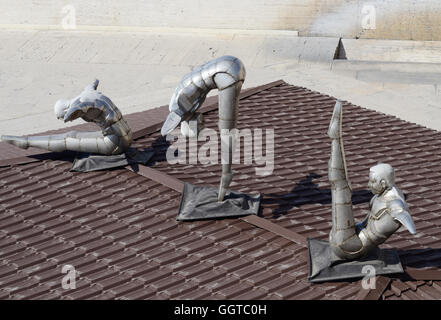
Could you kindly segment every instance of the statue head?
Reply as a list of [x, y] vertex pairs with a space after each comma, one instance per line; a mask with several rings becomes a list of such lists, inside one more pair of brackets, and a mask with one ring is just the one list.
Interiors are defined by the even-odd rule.
[[387, 189], [391, 187], [395, 184], [395, 179], [394, 170], [392, 166], [388, 164], [384, 163], [380, 163], [370, 168], [368, 188], [375, 194], [381, 194]]
[[54, 110], [55, 114], [57, 118], [62, 120], [67, 112], [70, 106], [70, 101], [65, 99], [60, 99], [55, 103]]

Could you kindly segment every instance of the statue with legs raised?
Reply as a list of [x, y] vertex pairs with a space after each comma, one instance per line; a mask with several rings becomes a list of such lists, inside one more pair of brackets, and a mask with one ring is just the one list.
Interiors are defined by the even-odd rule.
[[67, 150], [108, 155], [113, 155], [120, 154], [126, 151], [131, 144], [132, 136], [132, 131], [119, 110], [108, 97], [97, 91], [99, 81], [95, 79], [95, 82], [85, 88], [78, 97], [68, 100], [58, 100], [53, 108], [58, 119], [62, 119], [66, 122], [81, 118], [87, 122], [92, 122], [96, 124], [101, 128], [101, 132], [82, 132], [72, 131], [62, 134], [43, 136], [1, 136], [1, 140], [21, 148], [26, 149], [30, 147], [34, 147], [44, 149], [51, 151], [60, 152]]
[[193, 71], [186, 75], [176, 89], [169, 106], [170, 113], [163, 125], [161, 132], [163, 136], [171, 132], [180, 124], [182, 133], [186, 136], [190, 136], [197, 135], [197, 132], [192, 132], [189, 123], [194, 120], [198, 127], [195, 131], [199, 131], [202, 127], [203, 121], [202, 115], [196, 112], [200, 108], [209, 92], [214, 89], [219, 89], [219, 118], [218, 125], [221, 132], [222, 146], [221, 150], [222, 154], [222, 174], [218, 196], [218, 201], [222, 201], [231, 182], [233, 177], [232, 164], [232, 152], [234, 149], [234, 136], [228, 132], [236, 128], [239, 96], [246, 74], [244, 65], [239, 59], [231, 56], [223, 56], [196, 68]]
[[355, 225], [352, 207], [352, 191], [347, 171], [342, 136], [342, 103], [337, 100], [327, 134], [331, 139], [331, 155], [328, 166], [328, 172], [332, 195], [332, 227], [329, 237], [330, 246], [334, 255], [338, 258], [344, 260], [351, 260], [360, 258], [385, 241], [403, 225], [412, 234], [416, 233], [415, 227], [402, 192], [395, 184], [394, 169], [389, 164], [381, 163], [370, 168], [368, 186], [374, 195], [370, 203], [370, 211], [367, 217], [360, 223]]

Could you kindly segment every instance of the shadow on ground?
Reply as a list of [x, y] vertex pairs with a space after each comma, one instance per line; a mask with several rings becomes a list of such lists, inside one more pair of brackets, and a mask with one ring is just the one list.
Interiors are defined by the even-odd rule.
[[[331, 189], [320, 189], [317, 183], [314, 183], [314, 179], [323, 177], [313, 172], [308, 174], [304, 179], [300, 180], [290, 192], [285, 194], [266, 194], [263, 199], [262, 204], [278, 204], [279, 206], [273, 210], [272, 214], [274, 218], [287, 214], [292, 208], [298, 207], [309, 204], [331, 204], [332, 202]], [[352, 199], [353, 205], [369, 202], [372, 197], [372, 193], [368, 190], [357, 190], [353, 192]]]

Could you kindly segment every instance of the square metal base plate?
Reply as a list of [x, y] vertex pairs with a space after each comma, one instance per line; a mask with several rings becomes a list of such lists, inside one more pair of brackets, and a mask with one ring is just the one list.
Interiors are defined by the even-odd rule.
[[179, 221], [187, 221], [237, 217], [250, 215], [253, 214], [257, 216], [261, 199], [261, 195], [249, 195], [242, 193], [228, 190], [223, 202], [217, 202], [218, 192], [218, 187], [195, 186], [185, 182], [177, 219]]
[[360, 259], [354, 260], [342, 260], [334, 257], [328, 241], [313, 239], [308, 239], [310, 271], [308, 279], [311, 282], [322, 282], [339, 281], [347, 279], [352, 279], [361, 278], [367, 275], [372, 275], [366, 270], [362, 270], [366, 266], [372, 266], [375, 270], [375, 275], [395, 274], [404, 272], [397, 252], [393, 249], [382, 249], [376, 248]]
[[154, 154], [154, 151], [150, 150], [140, 150], [133, 148], [129, 148], [126, 152], [121, 154], [115, 155], [108, 155], [110, 156], [85, 153], [79, 153], [75, 159], [71, 168], [70, 171], [75, 172], [87, 172], [110, 169], [114, 168], [123, 167], [132, 164], [138, 164], [138, 163], [146, 165], [150, 161]]

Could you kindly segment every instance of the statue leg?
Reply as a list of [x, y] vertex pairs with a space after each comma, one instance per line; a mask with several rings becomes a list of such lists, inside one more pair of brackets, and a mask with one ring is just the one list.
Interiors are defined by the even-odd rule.
[[329, 238], [331, 248], [338, 257], [344, 259], [351, 259], [359, 257], [362, 253], [363, 246], [356, 232], [352, 207], [352, 192], [347, 173], [344, 150], [341, 131], [342, 119], [342, 105], [340, 101], [337, 101], [334, 110], [328, 132], [328, 135], [331, 139], [331, 155], [328, 166], [328, 175], [331, 186], [332, 202], [332, 227]]
[[121, 139], [115, 135], [111, 135], [105, 136], [100, 132], [76, 132], [75, 137], [67, 137], [65, 141], [66, 141], [66, 150], [76, 151], [106, 155], [119, 154], [125, 151], [120, 147]]
[[114, 135], [105, 136], [100, 132], [81, 132], [71, 131], [63, 134], [43, 136], [2, 136], [1, 139], [6, 142], [21, 148], [26, 149], [30, 147], [34, 147], [51, 151], [58, 152], [67, 151], [65, 150], [102, 154], [107, 155], [123, 153], [124, 149], [120, 146], [121, 142], [119, 137]]
[[235, 145], [235, 135], [231, 130], [236, 128], [237, 120], [239, 98], [239, 94], [241, 90], [242, 82], [238, 82], [220, 91], [219, 92], [219, 129], [221, 133], [221, 146], [222, 168], [222, 175], [219, 188], [218, 201], [223, 201], [224, 197], [233, 177], [232, 164], [233, 152]]

